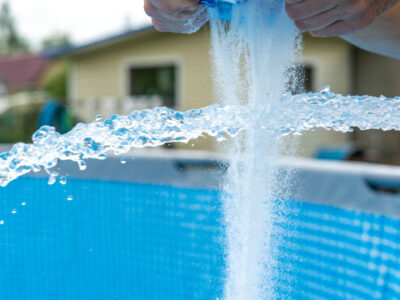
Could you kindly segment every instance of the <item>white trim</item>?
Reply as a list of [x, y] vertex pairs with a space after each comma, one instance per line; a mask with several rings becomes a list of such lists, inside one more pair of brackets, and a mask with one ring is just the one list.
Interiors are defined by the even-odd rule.
[[160, 67], [170, 65], [174, 65], [176, 69], [176, 77], [175, 84], [176, 98], [175, 105], [174, 109], [180, 110], [184, 107], [183, 103], [185, 86], [184, 77], [184, 61], [183, 57], [179, 56], [140, 56], [134, 57], [129, 57], [122, 59], [120, 66], [120, 74], [121, 78], [120, 85], [120, 92], [123, 97], [129, 96], [129, 78], [128, 74], [129, 70], [133, 67]]
[[293, 169], [313, 170], [317, 170], [322, 171], [327, 173], [344, 174], [352, 175], [369, 176], [389, 177], [393, 178], [400, 179], [400, 167], [393, 165], [386, 165], [363, 162], [342, 161], [328, 160], [323, 160], [303, 158], [283, 158], [279, 160], [279, 165], [289, 167]]

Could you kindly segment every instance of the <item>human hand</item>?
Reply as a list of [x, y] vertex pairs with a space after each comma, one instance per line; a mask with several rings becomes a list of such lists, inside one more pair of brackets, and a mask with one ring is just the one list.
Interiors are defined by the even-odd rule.
[[398, 0], [286, 0], [286, 10], [290, 18], [295, 21], [296, 26], [301, 30], [310, 32], [314, 36], [322, 37], [342, 35], [359, 31], [370, 25], [380, 16], [400, 1]]
[[186, 33], [192, 33], [196, 31], [208, 21], [208, 17], [206, 8], [195, 0], [144, 0], [144, 9], [147, 15], [148, 15], [152, 18], [152, 22], [156, 30], [163, 32]]

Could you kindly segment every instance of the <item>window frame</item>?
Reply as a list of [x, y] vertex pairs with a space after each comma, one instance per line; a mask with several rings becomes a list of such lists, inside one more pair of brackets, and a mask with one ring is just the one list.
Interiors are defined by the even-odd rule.
[[183, 96], [184, 86], [183, 65], [184, 65], [182, 57], [172, 57], [168, 56], [160, 57], [152, 57], [137, 57], [127, 58], [122, 61], [122, 80], [121, 93], [123, 97], [130, 97], [130, 73], [132, 68], [155, 68], [160, 67], [173, 66], [175, 69], [175, 103], [174, 109], [179, 110], [184, 106], [182, 102], [184, 98]]

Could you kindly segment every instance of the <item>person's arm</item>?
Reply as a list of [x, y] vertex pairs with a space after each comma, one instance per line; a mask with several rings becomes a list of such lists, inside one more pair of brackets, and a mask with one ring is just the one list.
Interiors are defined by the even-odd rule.
[[400, 0], [286, 0], [286, 9], [289, 16], [300, 30], [309, 32], [314, 36], [320, 37], [339, 36], [360, 47], [370, 51], [393, 57], [400, 58]]
[[341, 36], [342, 38], [359, 47], [368, 51], [400, 59], [400, 3], [393, 7], [378, 19], [370, 26], [359, 32], [354, 33]]

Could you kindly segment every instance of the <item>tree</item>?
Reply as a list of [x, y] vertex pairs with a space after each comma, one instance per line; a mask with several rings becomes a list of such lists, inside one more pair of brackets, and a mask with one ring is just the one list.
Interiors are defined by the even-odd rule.
[[47, 77], [42, 80], [41, 84], [41, 88], [47, 92], [48, 96], [56, 98], [61, 102], [65, 101], [67, 94], [67, 76], [68, 64], [65, 59], [57, 60], [57, 63], [53, 64], [53, 68], [51, 68]]
[[9, 55], [18, 52], [25, 52], [29, 50], [29, 47], [27, 42], [19, 33], [17, 29], [16, 22], [13, 16], [8, 2], [4, 2], [0, 9], [0, 54], [5, 54]]
[[[48, 77], [42, 83], [42, 89], [47, 92], [50, 97], [54, 97], [61, 101], [65, 101], [66, 97], [67, 83], [67, 72], [68, 64], [66, 60], [61, 59], [57, 61], [57, 63], [53, 64], [53, 68], [51, 69]], [[72, 46], [71, 39], [67, 33], [59, 32], [54, 32], [42, 40], [41, 47], [42, 51], [65, 47]]]
[[48, 50], [54, 48], [72, 46], [72, 43], [70, 37], [68, 33], [58, 32], [54, 32], [42, 40], [41, 47], [42, 50]]

